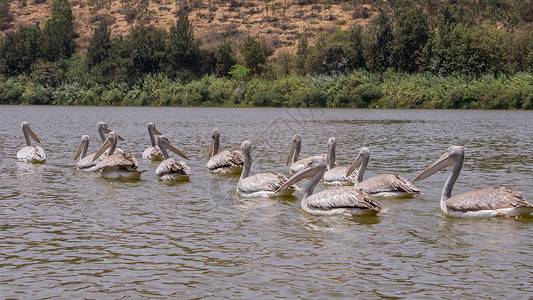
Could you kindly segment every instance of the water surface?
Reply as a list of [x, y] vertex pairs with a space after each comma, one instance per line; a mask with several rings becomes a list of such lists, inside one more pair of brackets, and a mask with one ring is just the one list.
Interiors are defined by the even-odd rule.
[[[533, 111], [361, 110], [210, 108], [72, 107], [0, 106], [0, 297], [5, 298], [226, 298], [277, 297], [334, 298], [351, 297], [366, 298], [528, 298], [533, 296], [532, 238], [533, 219], [495, 219], [485, 220], [457, 219], [444, 216], [439, 208], [440, 193], [449, 169], [418, 183], [424, 194], [410, 200], [377, 199], [387, 210], [374, 218], [318, 217], [302, 213], [299, 200], [302, 195], [273, 199], [241, 199], [233, 191], [239, 178], [209, 174], [205, 168], [211, 129], [220, 128], [222, 149], [237, 149], [245, 138], [252, 142], [254, 162], [251, 172], [272, 171], [286, 172], [285, 160], [293, 134], [302, 134], [302, 157], [325, 152], [328, 138], [335, 135], [337, 142], [337, 159], [339, 166], [351, 163], [362, 145], [371, 148], [371, 158], [365, 177], [381, 173], [398, 173], [410, 180], [440, 156], [451, 145], [465, 145], [467, 158], [454, 192], [458, 193], [477, 188], [500, 186], [516, 187], [533, 203]], [[104, 121], [126, 139], [119, 146], [137, 156], [141, 169], [148, 169], [139, 182], [106, 181], [96, 174], [77, 171], [73, 157], [82, 134], [91, 135], [90, 151], [94, 153], [99, 143], [95, 124]], [[189, 183], [169, 185], [158, 181], [155, 172], [157, 164], [142, 160], [141, 153], [149, 144], [146, 122], [152, 122], [189, 156], [193, 174]], [[48, 158], [46, 165], [33, 165], [17, 162], [16, 153], [24, 143], [19, 123], [28, 120], [42, 142]]]

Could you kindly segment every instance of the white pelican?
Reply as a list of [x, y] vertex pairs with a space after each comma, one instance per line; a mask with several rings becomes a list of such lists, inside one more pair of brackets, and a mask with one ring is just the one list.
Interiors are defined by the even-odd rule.
[[[102, 143], [104, 143], [105, 142], [107, 138], [107, 133], [108, 135], [111, 131], [108, 126], [105, 122], [98, 122], [97, 125], [98, 132], [100, 136]], [[122, 149], [118, 148], [114, 150], [116, 151], [114, 152], [124, 152]], [[118, 140], [123, 141], [125, 140], [121, 137], [121, 136], [117, 134], [118, 138]]]
[[147, 160], [156, 161], [160, 161], [164, 159], [163, 157], [163, 153], [162, 152], [157, 144], [154, 134], [161, 135], [163, 134], [156, 128], [154, 123], [151, 122], [147, 124], [151, 145], [150, 147], [146, 148], [142, 155], [143, 158]]
[[304, 178], [312, 176], [305, 188], [301, 206], [304, 211], [310, 214], [317, 215], [375, 215], [380, 212], [382, 208], [380, 204], [375, 201], [366, 193], [354, 187], [344, 186], [339, 186], [324, 190], [314, 194], [313, 193], [316, 186], [322, 178], [326, 171], [327, 165], [325, 158], [321, 157], [315, 157], [303, 168], [295, 174], [277, 190], [282, 191], [288, 186], [297, 182]]
[[177, 161], [173, 158], [170, 158], [168, 153], [167, 148], [182, 157], [188, 160], [188, 157], [181, 151], [171, 144], [167, 137], [163, 135], [158, 135], [156, 138], [156, 142], [165, 160], [160, 163], [156, 170], [156, 175], [160, 177], [161, 180], [170, 181], [189, 181], [189, 177], [191, 173], [190, 167], [183, 161]]
[[79, 170], [92, 171], [99, 161], [100, 162], [103, 158], [103, 156], [99, 157], [97, 160], [93, 161], [94, 155], [97, 153], [87, 154], [89, 143], [90, 136], [86, 135], [81, 136], [81, 141], [77, 150], [75, 154], [74, 159], [75, 160], [80, 157], [76, 165]]
[[349, 176], [346, 175], [348, 168], [346, 167], [335, 167], [335, 157], [336, 139], [333, 137], [328, 140], [328, 155], [327, 153], [328, 169], [324, 175], [324, 183], [334, 185], [354, 185], [356, 181], [356, 177], [354, 173]]
[[522, 194], [510, 188], [504, 187], [479, 189], [454, 196], [451, 195], [453, 187], [460, 173], [464, 161], [465, 151], [462, 146], [451, 146], [446, 150], [445, 154], [419, 174], [413, 181], [421, 180], [430, 176], [440, 170], [448, 166], [453, 166], [451, 173], [445, 183], [441, 196], [440, 205], [443, 212], [448, 215], [459, 217], [480, 217], [511, 216], [518, 217], [529, 214], [533, 211], [533, 205], [527, 202]]
[[36, 163], [45, 163], [46, 159], [46, 156], [43, 149], [39, 146], [35, 146], [31, 145], [30, 137], [36, 142], [40, 144], [40, 140], [32, 130], [28, 122], [24, 121], [21, 125], [23, 133], [25, 138], [26, 146], [19, 150], [17, 154], [17, 159], [25, 162]]
[[108, 138], [106, 140], [94, 155], [93, 160], [94, 161], [103, 154], [105, 150], [109, 148], [107, 156], [95, 166], [94, 171], [101, 171], [101, 176], [110, 179], [140, 179], [141, 174], [147, 170], [139, 171], [137, 170], [138, 164], [136, 160], [131, 153], [119, 152], [115, 152], [116, 147], [119, 136], [117, 133], [112, 131], [108, 134]]
[[346, 176], [350, 176], [358, 166], [359, 168], [357, 173], [356, 188], [360, 189], [369, 194], [374, 196], [393, 197], [402, 197], [417, 194], [423, 194], [420, 189], [403, 177], [396, 174], [382, 174], [376, 175], [365, 180], [363, 180], [363, 176], [370, 157], [369, 149], [365, 147], [362, 147], [359, 154], [347, 171]]
[[298, 133], [293, 136], [293, 140], [291, 148], [287, 158], [287, 165], [290, 166], [290, 173], [295, 173], [297, 172], [304, 167], [311, 161], [315, 158], [320, 156], [312, 156], [308, 157], [298, 160], [301, 147], [301, 137]]
[[237, 185], [237, 192], [242, 196], [246, 197], [269, 196], [282, 196], [291, 195], [294, 191], [298, 189], [296, 185], [290, 185], [281, 193], [276, 194], [276, 190], [282, 186], [288, 179], [283, 174], [277, 173], [260, 173], [250, 176], [249, 175], [252, 163], [251, 150], [251, 143], [246, 140], [241, 144], [241, 150], [244, 156], [244, 167]]
[[220, 135], [219, 131], [216, 127], [212, 132], [212, 139], [208, 155], [209, 160], [207, 164], [208, 171], [215, 173], [230, 174], [239, 174], [243, 171], [244, 160], [243, 156], [239, 150], [231, 150], [233, 151], [224, 150], [219, 153], [219, 143]]

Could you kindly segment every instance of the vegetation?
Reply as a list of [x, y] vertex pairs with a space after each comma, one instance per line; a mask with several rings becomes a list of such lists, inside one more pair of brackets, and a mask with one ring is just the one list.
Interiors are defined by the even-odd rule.
[[[132, 27], [128, 35], [111, 37], [109, 25], [104, 18], [95, 29], [86, 51], [80, 51], [74, 41], [73, 14], [68, 0], [52, 0], [51, 16], [42, 28], [38, 26], [21, 27], [0, 38], [0, 104], [115, 105], [273, 106], [346, 107], [508, 109], [533, 109], [533, 13], [523, 1], [516, 1], [514, 14], [509, 7], [503, 11], [486, 9], [488, 16], [475, 23], [469, 15], [473, 6], [426, 1], [421, 5], [412, 1], [384, 2], [373, 19], [365, 27], [357, 25], [345, 30], [339, 28], [321, 31], [314, 46], [309, 44], [309, 32], [305, 30], [297, 41], [296, 54], [281, 50], [275, 58], [271, 49], [262, 36], [248, 36], [240, 45], [226, 40], [215, 47], [205, 47], [194, 37], [192, 25], [186, 13], [180, 13], [168, 30], [138, 24]], [[108, 0], [90, 2], [95, 8], [108, 6]], [[430, 11], [439, 11], [438, 16], [432, 16]], [[134, 1], [122, 1], [125, 5]]]

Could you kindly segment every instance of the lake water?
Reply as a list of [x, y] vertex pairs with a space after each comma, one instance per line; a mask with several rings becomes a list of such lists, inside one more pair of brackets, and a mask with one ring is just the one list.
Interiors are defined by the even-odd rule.
[[[306, 214], [300, 208], [301, 191], [293, 197], [240, 199], [234, 192], [238, 177], [209, 174], [206, 169], [207, 155], [212, 128], [220, 128], [222, 149], [237, 149], [245, 138], [252, 142], [254, 162], [252, 173], [267, 171], [288, 172], [284, 164], [294, 133], [302, 134], [302, 157], [325, 152], [328, 137], [336, 136], [338, 165], [349, 165], [362, 145], [371, 148], [371, 157], [365, 177], [381, 173], [397, 173], [411, 180], [452, 145], [465, 145], [467, 157], [453, 193], [491, 186], [511, 186], [522, 192], [533, 203], [533, 111], [358, 110], [237, 108], [193, 108], [0, 106], [0, 297], [32, 299], [55, 298], [277, 298], [374, 298], [524, 299], [533, 297], [532, 237], [533, 219], [461, 219], [446, 217], [439, 209], [440, 193], [450, 167], [418, 183], [424, 194], [412, 199], [377, 199], [387, 210], [376, 217], [319, 217]], [[126, 139], [118, 145], [138, 158], [140, 169], [147, 169], [139, 182], [119, 182], [102, 179], [97, 174], [77, 171], [73, 157], [83, 133], [91, 136], [90, 152], [94, 152], [100, 144], [95, 125], [101, 120]], [[188, 155], [193, 174], [189, 183], [169, 184], [158, 182], [155, 173], [157, 165], [143, 160], [141, 154], [149, 144], [146, 122], [153, 122], [171, 141]], [[16, 153], [25, 144], [19, 123], [30, 121], [47, 154], [46, 165], [33, 165], [17, 162]]]

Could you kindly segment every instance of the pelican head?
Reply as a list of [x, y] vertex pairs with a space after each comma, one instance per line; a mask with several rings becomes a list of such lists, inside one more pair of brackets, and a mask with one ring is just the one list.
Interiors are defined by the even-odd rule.
[[218, 128], [214, 128], [212, 132], [212, 138], [208, 154], [208, 158], [209, 158], [213, 155], [215, 155], [218, 153], [219, 143], [220, 133]]
[[88, 135], [84, 135], [81, 137], [81, 141], [77, 150], [74, 157], [74, 161], [75, 160], [80, 156], [81, 153], [81, 158], [85, 157], [86, 155], [87, 150], [89, 142], [90, 137]]
[[[289, 165], [291, 164], [291, 160], [295, 161], [298, 159], [301, 146], [301, 138], [300, 134], [295, 134], [293, 137], [292, 145], [290, 151], [288, 155], [286, 164]], [[294, 156], [294, 160], [293, 158]]]
[[156, 138], [157, 144], [163, 153], [163, 155], [167, 160], [169, 157], [168, 152], [165, 150], [168, 149], [172, 151], [181, 157], [185, 159], [190, 160], [189, 159], [182, 151], [178, 149], [173, 145], [172, 145], [167, 137], [163, 135], [157, 135]]
[[246, 156], [249, 157], [251, 156], [252, 146], [250, 141], [246, 140], [241, 144], [240, 150], [241, 148], [241, 152]]
[[[108, 127], [108, 125], [104, 122], [98, 122], [97, 125], [98, 131], [102, 140], [102, 142], [104, 142], [106, 138], [105, 135], [110, 133], [111, 131]], [[121, 136], [117, 134], [119, 140], [124, 141], [124, 140]]]
[[370, 154], [369, 149], [366, 147], [361, 147], [358, 155], [350, 167], [349, 167], [345, 176], [347, 177], [351, 175], [361, 164], [365, 163], [365, 164], [364, 168], [368, 162]]
[[295, 184], [301, 180], [305, 178], [313, 177], [318, 174], [322, 176], [326, 172], [327, 168], [327, 164], [325, 156], [316, 156], [304, 167], [297, 172], [282, 185], [276, 192], [277, 193]]
[[150, 122], [148, 123], [147, 124], [147, 125], [149, 132], [157, 135], [162, 135], [162, 134], [156, 127], [154, 123]]
[[[463, 146], [450, 146], [446, 151], [441, 157], [428, 167], [412, 180], [413, 182], [415, 181], [424, 179], [432, 175], [438, 171], [448, 166], [455, 166], [460, 169], [456, 170], [458, 175], [460, 170], [462, 166], [462, 162], [464, 161], [465, 151]], [[460, 162], [460, 164], [456, 164], [456, 162]]]
[[112, 131], [107, 135], [107, 138], [95, 154], [93, 158], [93, 162], [104, 153], [104, 151], [110, 148], [109, 153], [109, 154], [113, 154], [116, 148], [117, 141], [121, 138], [120, 137], [116, 132]]
[[21, 123], [21, 127], [26, 139], [26, 142], [27, 146], [30, 146], [31, 144], [30, 140], [28, 136], [28, 135], [36, 142], [40, 144], [41, 143], [39, 139], [29, 126], [31, 125], [27, 122], [25, 121]]

